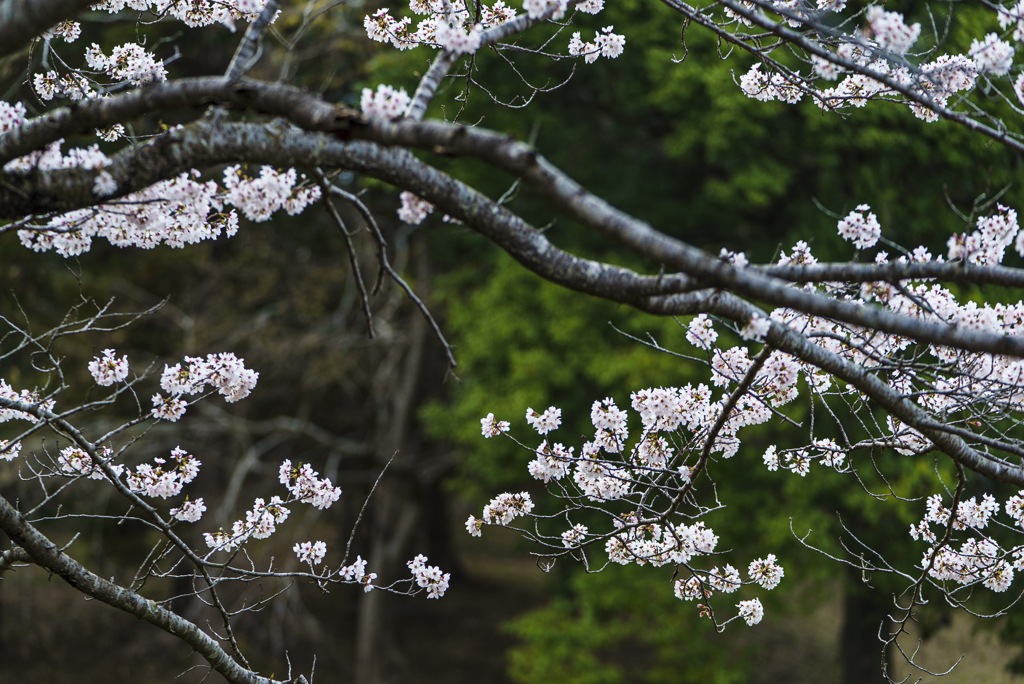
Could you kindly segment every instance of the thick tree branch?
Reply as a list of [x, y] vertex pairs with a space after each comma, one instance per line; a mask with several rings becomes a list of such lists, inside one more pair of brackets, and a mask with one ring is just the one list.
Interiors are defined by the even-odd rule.
[[34, 562], [31, 556], [21, 547], [16, 546], [8, 550], [0, 553], [0, 576], [16, 564], [28, 564]]
[[[584, 260], [560, 263], [574, 271], [570, 274], [558, 269], [543, 276], [578, 290], [573, 282], [586, 282], [597, 296], [626, 302], [637, 296], [682, 292], [702, 287], [716, 287], [777, 306], [938, 345], [973, 351], [1024, 357], [1024, 339], [967, 330], [839, 300], [799, 289], [780, 279], [768, 277], [751, 268], [737, 268], [704, 251], [662, 233], [590, 193], [526, 145], [488, 131], [448, 126], [439, 122], [377, 122], [354, 130], [392, 144], [416, 141], [424, 147], [433, 142], [443, 150], [456, 149], [517, 173], [573, 218], [650, 259], [686, 274], [673, 276], [668, 290], [663, 278], [638, 279], [634, 272]], [[410, 190], [484, 233], [531, 268], [549, 269], [550, 263], [543, 256], [552, 246], [540, 233], [475, 191], [420, 161], [406, 150], [306, 133], [281, 122], [265, 125], [231, 123], [214, 117], [163, 135], [146, 144], [122, 150], [109, 168], [122, 196], [193, 168], [240, 161], [288, 166], [347, 167]], [[5, 187], [0, 188], [0, 217], [63, 211], [97, 204], [93, 191], [94, 172], [59, 170], [18, 176], [7, 174]]]

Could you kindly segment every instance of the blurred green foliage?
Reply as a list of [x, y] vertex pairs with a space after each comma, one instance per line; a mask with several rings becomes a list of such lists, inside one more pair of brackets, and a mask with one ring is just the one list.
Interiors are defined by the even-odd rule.
[[[629, 0], [611, 3], [598, 18], [578, 17], [573, 28], [614, 25], [628, 37], [624, 56], [590, 66], [577, 64], [568, 83], [522, 110], [499, 107], [473, 87], [459, 121], [515, 132], [590, 190], [668, 233], [716, 253], [721, 247], [746, 251], [753, 261], [767, 261], [799, 240], [806, 240], [820, 259], [847, 260], [854, 252], [835, 235], [835, 220], [858, 204], [869, 203], [880, 218], [885, 238], [911, 248], [921, 243], [940, 255], [950, 234], [966, 229], [962, 217], [1007, 186], [1002, 202], [1021, 207], [1023, 169], [1018, 156], [952, 123], [924, 124], [903, 107], [881, 102], [839, 115], [823, 113], [809, 100], [795, 106], [749, 100], [734, 82], [754, 61], [749, 55], [722, 56], [715, 37], [692, 26], [681, 36], [679, 17], [658, 3]], [[437, 260], [446, 267], [434, 295], [445, 311], [449, 336], [458, 345], [459, 377], [448, 398], [427, 406], [420, 415], [434, 436], [457, 447], [464, 459], [452, 487], [478, 504], [506, 488], [540, 488], [526, 476], [527, 454], [506, 440], [482, 440], [478, 420], [489, 412], [518, 424], [526, 408], [562, 407], [564, 424], [556, 440], [577, 446], [589, 436], [589, 402], [611, 395], [622, 407], [636, 388], [707, 381], [703, 366], [653, 351], [615, 331], [654, 338], [666, 348], [692, 355], [679, 322], [651, 317], [544, 283], [489, 245], [460, 229], [446, 227], [433, 236]], [[906, 529], [923, 514], [923, 503], [903, 503], [892, 496], [917, 497], [936, 490], [936, 460], [882, 453], [877, 460], [889, 480], [883, 482], [868, 462], [858, 463], [863, 485], [818, 467], [807, 478], [765, 471], [760, 456], [768, 444], [806, 443], [807, 434], [776, 422], [740, 432], [744, 445], [734, 460], [711, 464], [719, 498], [729, 506], [707, 519], [726, 545], [741, 552], [722, 560], [744, 567], [748, 560], [775, 551], [789, 572], [781, 588], [766, 598], [766, 609], [801, 609], [788, 600], [794, 587], [835, 576], [838, 566], [801, 547], [793, 537], [814, 530], [807, 542], [840, 554], [839, 539], [853, 533], [867, 545], [893, 550], [892, 559], [908, 568], [923, 550], [909, 544]], [[511, 674], [519, 681], [617, 682], [628, 679], [690, 681], [740, 681], [749, 675], [707, 628], [701, 630], [693, 608], [672, 598], [668, 571], [614, 567], [599, 575], [563, 576], [559, 597], [549, 606], [516, 622], [511, 628], [524, 642], [511, 656]], [[546, 231], [553, 243], [587, 256], [655, 272], [658, 264], [643, 264], [557, 214], [529, 189], [519, 189], [510, 207]], [[484, 54], [475, 61], [473, 74], [500, 102], [528, 96], [530, 91], [502, 60]], [[942, 51], [962, 51], [973, 39], [996, 28], [995, 16], [982, 8], [958, 8]], [[524, 54], [505, 53], [534, 85], [563, 82], [574, 67]], [[449, 160], [445, 167], [497, 198], [513, 180], [471, 161]], [[369, 71], [374, 82], [408, 83], [409, 65], [423, 56], [389, 54]], [[467, 90], [465, 79], [454, 81], [433, 106], [452, 118]], [[801, 381], [803, 401], [786, 409], [797, 420], [807, 418], [806, 388]], [[929, 26], [925, 5], [904, 3], [910, 16]], [[837, 436], [819, 415], [815, 437]], [[640, 644], [646, 659], [621, 656], [630, 644]], [[877, 575], [871, 582], [882, 593], [898, 588]], [[951, 483], [948, 464], [938, 463], [938, 471]]]

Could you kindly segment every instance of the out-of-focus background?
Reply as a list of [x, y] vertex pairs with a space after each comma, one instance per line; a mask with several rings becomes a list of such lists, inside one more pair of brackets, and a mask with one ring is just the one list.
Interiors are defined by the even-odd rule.
[[[211, 507], [199, 530], [230, 524], [275, 476], [283, 458], [311, 463], [345, 490], [341, 502], [329, 511], [302, 511], [261, 548], [288, 564], [295, 539], [323, 539], [332, 550], [343, 548], [373, 482], [391, 460], [352, 542], [384, 581], [406, 575], [405, 561], [420, 552], [453, 576], [444, 600], [409, 599], [349, 588], [292, 587], [268, 608], [239, 620], [239, 638], [257, 666], [283, 678], [290, 663], [325, 680], [358, 684], [496, 682], [572, 684], [881, 681], [877, 628], [893, 605], [885, 578], [861, 577], [799, 546], [789, 529], [812, 530], [815, 544], [837, 551], [840, 520], [905, 563], [913, 563], [906, 530], [921, 514], [906, 505], [871, 500], [835, 472], [799, 479], [764, 470], [763, 446], [787, 439], [780, 425], [749, 428], [739, 455], [712, 468], [726, 507], [708, 519], [725, 544], [753, 556], [776, 552], [787, 571], [782, 585], [765, 599], [767, 617], [758, 627], [732, 626], [721, 636], [671, 593], [671, 570], [615, 566], [592, 576], [566, 561], [542, 571], [512, 533], [487, 529], [480, 540], [468, 537], [462, 522], [499, 492], [529, 490], [544, 508], [543, 488], [525, 470], [530, 455], [503, 441], [481, 439], [479, 419], [489, 412], [520, 423], [527, 408], [562, 407], [566, 435], [588, 433], [590, 402], [611, 395], [622, 407], [634, 389], [705, 381], [701, 367], [645, 348], [622, 334], [651, 335], [667, 348], [685, 349], [684, 327], [544, 284], [471, 230], [433, 216], [420, 226], [403, 225], [396, 217], [397, 191], [345, 172], [338, 182], [368, 202], [387, 236], [395, 265], [428, 303], [456, 350], [457, 372], [448, 373], [442, 348], [406, 296], [390, 284], [372, 300], [376, 337], [369, 340], [342, 237], [319, 208], [266, 224], [245, 224], [235, 238], [178, 249], [121, 250], [99, 243], [79, 259], [30, 253], [11, 234], [0, 238], [0, 308], [9, 316], [22, 308], [39, 328], [56, 323], [82, 295], [129, 312], [167, 301], [157, 312], [120, 332], [76, 337], [60, 344], [73, 386], [66, 401], [86, 397], [85, 362], [108, 346], [128, 355], [136, 371], [191, 355], [231, 350], [261, 374], [255, 393], [239, 404], [208, 403], [175, 425], [159, 425], [137, 449], [146, 456], [181, 445], [205, 463], [192, 491]], [[850, 251], [835, 234], [835, 218], [866, 202], [878, 214], [887, 240], [940, 253], [981, 195], [1024, 208], [1024, 170], [1019, 159], [954, 125], [918, 122], [905, 108], [876, 105], [838, 117], [807, 102], [794, 106], [748, 100], [734, 82], [752, 61], [741, 55], [723, 61], [715, 39], [690, 29], [682, 45], [678, 17], [657, 3], [621, 0], [581, 23], [589, 31], [611, 23], [628, 38], [622, 58], [590, 65], [521, 54], [514, 65], [537, 88], [566, 83], [517, 109], [533, 92], [504, 61], [484, 52], [474, 65], [473, 84], [455, 78], [432, 106], [452, 120], [515, 132], [595, 193], [670, 234], [710, 250], [743, 250], [752, 261], [767, 261], [804, 239], [820, 259], [849, 259]], [[0, 584], [0, 682], [199, 682], [207, 674], [176, 640], [82, 596], [35, 568], [6, 572]], [[401, 54], [366, 39], [361, 20], [377, 6], [354, 2], [330, 8], [291, 49], [270, 39], [254, 76], [297, 82], [333, 101], [357, 104], [362, 88], [386, 83], [412, 91], [432, 56], [424, 47]], [[922, 646], [922, 661], [939, 671], [968, 656], [946, 682], [1017, 682], [1024, 619], [973, 621], [935, 604], [922, 611], [905, 647]], [[147, 530], [91, 519], [71, 552], [102, 576], [127, 581], [151, 543]], [[180, 32], [169, 22], [145, 29], [181, 52], [167, 67], [173, 76], [222, 73], [239, 37], [219, 28]], [[649, 269], [556, 213], [529, 190], [512, 190], [510, 204], [558, 245], [598, 258]], [[511, 189], [514, 180], [471, 161], [453, 159], [444, 165], [494, 198]], [[83, 44], [118, 45], [135, 36], [134, 22], [111, 23], [98, 14], [83, 21]], [[34, 101], [20, 81], [37, 53], [25, 52], [0, 62], [6, 100]], [[992, 12], [962, 6], [948, 33], [950, 51], [983, 32]], [[90, 512], [117, 515], [124, 507], [97, 486], [72, 503]], [[33, 494], [16, 467], [0, 462], [0, 490], [12, 499]], [[932, 475], [908, 464], [895, 480], [911, 494]], [[203, 625], [210, 615], [196, 598], [179, 598], [173, 606]], [[373, 273], [375, 247], [365, 234], [355, 237], [364, 271]], [[35, 377], [24, 359], [0, 370], [12, 384]], [[285, 4], [280, 33], [296, 28], [305, 3]], [[285, 588], [270, 581], [237, 593], [239, 603]], [[886, 5], [917, 19], [925, 3]], [[164, 596], [187, 595], [190, 585], [154, 586]], [[895, 660], [891, 675], [919, 677]], [[342, 207], [348, 226], [361, 226], [358, 215]]]

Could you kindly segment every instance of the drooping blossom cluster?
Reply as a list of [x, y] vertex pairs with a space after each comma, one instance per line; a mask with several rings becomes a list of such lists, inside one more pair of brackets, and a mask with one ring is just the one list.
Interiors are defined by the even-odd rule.
[[109, 56], [104, 53], [98, 44], [93, 43], [86, 51], [85, 58], [90, 69], [105, 73], [115, 81], [127, 81], [136, 86], [140, 86], [155, 81], [165, 81], [167, 74], [162, 61], [156, 59], [140, 45], [133, 43], [128, 43], [115, 47]]
[[424, 45], [441, 48], [459, 54], [471, 54], [479, 50], [483, 31], [515, 18], [516, 11], [500, 0], [490, 5], [481, 6], [481, 21], [477, 23], [475, 13], [468, 11], [464, 0], [412, 0], [409, 7], [415, 14], [426, 17], [418, 21], [416, 29], [411, 31], [412, 19], [408, 17], [397, 19], [391, 16], [389, 8], [384, 8], [364, 17], [364, 28], [371, 41], [389, 43], [402, 51]]
[[[660, 567], [667, 565], [690, 568], [692, 562], [715, 553], [720, 538], [701, 519], [688, 524], [664, 519], [648, 507], [643, 494], [654, 482], [661, 486], [690, 486], [693, 468], [683, 463], [687, 450], [679, 450], [677, 436], [682, 429], [700, 433], [714, 421], [719, 404], [712, 401], [710, 389], [702, 385], [698, 388], [655, 388], [634, 392], [631, 405], [639, 414], [643, 428], [636, 442], [631, 444], [627, 412], [619, 408], [611, 397], [592, 403], [591, 420], [595, 429], [595, 439], [584, 444], [577, 458], [574, 448], [545, 440], [535, 451], [535, 458], [528, 465], [529, 474], [549, 486], [573, 473], [574, 495], [562, 483], [549, 491], [591, 510], [606, 510], [611, 516], [612, 528], [607, 534], [595, 534], [584, 524], [573, 524], [551, 540], [568, 553], [584, 552], [592, 542], [601, 541], [610, 563]], [[517, 517], [531, 515], [535, 504], [528, 493], [498, 495], [484, 508], [481, 519], [470, 515], [465, 527], [471, 536], [481, 536], [483, 525], [506, 526]], [[676, 581], [675, 592], [679, 598], [708, 598], [715, 592], [732, 593], [745, 583], [732, 565], [701, 574], [693, 571], [689, 579]], [[750, 582], [769, 590], [777, 586], [784, 573], [773, 554], [750, 563]], [[526, 421], [534, 430], [548, 437], [561, 424], [561, 411], [554, 406], [541, 413], [527, 409]], [[751, 417], [746, 416], [732, 424], [717, 450], [729, 458], [739, 446], [734, 432]], [[641, 508], [612, 516], [602, 504], [631, 501], [638, 496]], [[508, 429], [498, 431], [493, 413], [482, 420], [484, 436], [497, 436]], [[755, 625], [761, 615], [747, 602], [751, 607], [741, 617]], [[834, 442], [823, 440], [819, 447], [822, 451], [833, 451]], [[755, 411], [758, 421], [765, 420], [763, 408]], [[839, 464], [843, 457], [833, 452], [832, 459]], [[698, 334], [706, 337], [703, 325], [698, 325]], [[700, 606], [701, 613], [710, 614], [708, 606]]]
[[230, 403], [236, 402], [248, 396], [258, 381], [259, 373], [244, 366], [244, 360], [237, 358], [232, 352], [208, 354], [205, 359], [200, 357], [185, 357], [185, 365], [165, 366], [161, 376], [161, 388], [169, 397], [158, 393], [153, 395], [153, 416], [160, 419], [175, 422], [182, 416], [187, 407], [184, 397], [188, 395], [196, 395], [208, 390], [215, 390]]
[[[162, 244], [177, 248], [217, 238], [223, 233], [230, 238], [238, 231], [238, 216], [234, 210], [227, 210], [227, 204], [236, 207], [250, 220], [261, 222], [283, 208], [289, 215], [296, 215], [321, 196], [317, 185], [302, 186], [294, 168], [282, 173], [264, 165], [258, 178], [248, 178], [237, 165], [224, 170], [223, 187], [213, 181], [199, 182], [199, 171], [192, 171], [126, 195], [117, 202], [69, 212], [50, 219], [48, 223], [17, 232], [23, 245], [37, 252], [54, 250], [63, 256], [76, 256], [89, 250], [94, 238], [101, 237], [118, 247], [135, 247], [150, 249]], [[58, 140], [44, 151], [12, 161], [4, 169], [26, 173], [34, 169], [67, 168], [102, 169], [111, 163], [95, 146], [86, 150], [71, 149], [67, 157], [61, 157], [60, 144]], [[108, 196], [117, 192], [116, 182], [108, 172], [102, 171], [96, 176], [95, 195]]]
[[531, 408], [527, 408], [526, 417], [527, 423], [540, 434], [544, 435], [558, 428], [561, 423], [561, 410], [553, 406], [547, 409], [541, 414], [539, 414]]
[[[993, 496], [984, 493], [980, 502], [974, 497], [959, 502], [956, 515], [952, 522], [953, 538], [936, 549], [937, 540], [944, 537], [953, 512], [943, 504], [943, 495], [935, 494], [927, 498], [925, 515], [919, 523], [910, 526], [910, 535], [916, 541], [921, 540], [929, 545], [919, 565], [935, 580], [969, 587], [979, 584], [997, 593], [1005, 592], [1012, 583], [1016, 572], [1024, 571], [1024, 545], [1005, 549], [993, 538], [982, 532], [999, 512], [1000, 506]], [[1024, 527], [1024, 490], [1008, 498], [1003, 507], [1004, 512], [1018, 526]], [[966, 538], [955, 533], [966, 532]], [[936, 525], [938, 529], [932, 529], [931, 525]]]
[[442, 572], [438, 566], [427, 566], [428, 557], [418, 554], [413, 560], [407, 562], [407, 566], [411, 572], [416, 586], [427, 590], [427, 599], [437, 599], [442, 598], [449, 586], [450, 574]]
[[398, 211], [398, 215], [399, 219], [408, 224], [415, 225], [422, 223], [425, 218], [435, 210], [434, 205], [420, 198], [411, 192], [403, 191], [400, 195], [401, 206]]
[[200, 498], [193, 500], [187, 499], [178, 507], [171, 508], [169, 512], [171, 516], [180, 521], [192, 523], [198, 522], [206, 510], [204, 499]]

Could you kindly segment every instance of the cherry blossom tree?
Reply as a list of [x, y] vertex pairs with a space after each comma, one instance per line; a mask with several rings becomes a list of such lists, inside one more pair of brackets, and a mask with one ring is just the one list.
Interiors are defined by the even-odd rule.
[[[536, 275], [573, 290], [661, 316], [685, 317], [690, 350], [672, 350], [707, 367], [707, 382], [683, 387], [629, 388], [634, 418], [611, 398], [594, 398], [592, 439], [574, 445], [555, 441], [562, 412], [524, 407], [526, 422], [544, 441], [526, 443], [529, 472], [558, 504], [557, 514], [542, 513], [529, 493], [502, 493], [465, 524], [471, 536], [522, 519], [541, 559], [573, 558], [594, 572], [608, 563], [660, 566], [674, 594], [720, 629], [732, 621], [755, 625], [767, 619], [758, 594], [792, 578], [769, 548], [722, 556], [718, 537], [705, 519], [719, 507], [710, 467], [743, 451], [743, 428], [782, 420], [799, 436], [762, 453], [763, 468], [801, 479], [824, 467], [845, 475], [866, 496], [907, 497], [885, 479], [893, 458], [933, 463], [934, 491], [914, 501], [921, 515], [904, 542], [918, 549], [919, 563], [903, 567], [855, 537], [837, 563], [898, 578], [905, 584], [880, 632], [882, 659], [922, 605], [937, 599], [968, 611], [985, 591], [1015, 599], [1014, 575], [1024, 568], [1024, 493], [969, 495], [972, 478], [1024, 488], [1020, 429], [1024, 304], [1004, 294], [1024, 285], [1024, 270], [1002, 264], [1008, 249], [1024, 257], [1016, 210], [994, 202], [979, 207], [965, 231], [932, 245], [902, 247], [891, 241], [868, 201], [836, 221], [834, 230], [851, 245], [849, 262], [821, 263], [802, 240], [771, 263], [753, 263], [741, 252], [700, 250], [592, 195], [530, 145], [502, 132], [460, 123], [462, 112], [427, 118], [439, 87], [463, 84], [462, 99], [493, 96], [474, 76], [480, 60], [502, 60], [522, 83], [525, 104], [543, 92], [515, 65], [520, 54], [596, 69], [642, 39], [624, 26], [581, 28], [604, 9], [604, 1], [526, 0], [522, 7], [443, 0], [370, 11], [362, 24], [367, 40], [432, 56], [413, 94], [385, 83], [362, 91], [359, 111], [288, 83], [248, 77], [271, 38], [292, 47], [331, 4], [241, 0], [0, 1], [0, 56], [31, 51], [25, 99], [0, 102], [0, 233], [14, 233], [26, 249], [86, 259], [95, 239], [128, 249], [176, 248], [233, 236], [248, 223], [323, 209], [345, 236], [368, 330], [373, 331], [369, 294], [387, 278], [414, 302], [455, 368], [457, 359], [427, 307], [390, 262], [387, 241], [367, 203], [336, 181], [342, 171], [382, 181], [399, 190], [399, 219], [418, 225], [434, 212], [493, 241]], [[309, 463], [281, 462], [277, 488], [260, 497], [229, 528], [204, 530], [202, 547], [187, 541], [180, 529], [203, 524], [209, 502], [188, 495], [206, 457], [177, 448], [140, 462], [133, 448], [153, 426], [178, 423], [199, 403], [239, 402], [259, 390], [258, 375], [229, 349], [146, 368], [114, 349], [105, 349], [86, 366], [95, 384], [84, 400], [62, 406], [70, 377], [52, 346], [59, 339], [133, 323], [101, 307], [80, 310], [42, 334], [7, 314], [4, 360], [27, 356], [42, 380], [28, 388], [0, 379], [0, 420], [17, 427], [0, 444], [0, 460], [39, 485], [34, 501], [0, 500], [0, 528], [11, 541], [0, 557], [0, 572], [28, 562], [56, 574], [78, 590], [176, 636], [230, 682], [282, 682], [253, 670], [233, 634], [234, 612], [221, 599], [225, 588], [271, 577], [442, 597], [452, 578], [421, 555], [409, 560], [407, 580], [378, 583], [371, 562], [315, 539], [288, 539], [299, 570], [281, 570], [254, 551], [261, 540], [284, 533], [296, 507], [328, 508], [344, 494]], [[1016, 120], [1024, 100], [1024, 74], [1014, 75], [1015, 46], [1024, 38], [1024, 6], [982, 5], [993, 27], [961, 54], [942, 54], [944, 35], [879, 6], [847, 7], [845, 2], [726, 0], [701, 5], [665, 0], [685, 30], [709, 31], [723, 46], [757, 58], [735, 85], [757, 101], [811, 102], [829, 116], [850, 116], [866, 105], [908, 108], [924, 125], [944, 119], [1020, 153], [1024, 145]], [[123, 517], [150, 527], [161, 539], [129, 584], [103, 579], [43, 532], [49, 519], [77, 514], [58, 507], [75, 489], [108, 486], [131, 508]], [[476, 159], [535, 189], [556, 210], [650, 264], [642, 271], [570, 254], [509, 208], [508, 197], [492, 199], [441, 168], [451, 155]], [[239, 47], [225, 73], [178, 79], [168, 45], [144, 37], [164, 24], [204, 31], [236, 32]], [[195, 594], [220, 613], [221, 624], [204, 629], [144, 592], [148, 577], [191, 577]], [[355, 212], [378, 255], [377, 283], [367, 285], [339, 202]], [[100, 19], [136, 26], [136, 42], [82, 46], [81, 35]], [[113, 428], [95, 429], [87, 415], [119, 402], [134, 401], [137, 416]], [[526, 440], [510, 416], [483, 417], [482, 436]], [[151, 116], [184, 111], [186, 123], [163, 126]], [[882, 478], [882, 495], [865, 485], [865, 470]], [[810, 418], [794, 419], [789, 409], [802, 401]], [[578, 521], [583, 514], [601, 517], [601, 528]], [[39, 441], [47, 435], [62, 439], [58, 448]]]

